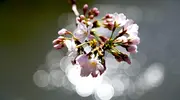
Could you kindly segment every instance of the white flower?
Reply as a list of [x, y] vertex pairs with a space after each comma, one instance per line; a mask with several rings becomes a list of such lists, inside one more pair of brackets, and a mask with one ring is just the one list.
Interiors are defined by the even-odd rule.
[[119, 13], [118, 15], [118, 13], [114, 13], [112, 18], [114, 18], [112, 19], [116, 22], [117, 26], [124, 26], [125, 25], [127, 21], [126, 17], [123, 13]]
[[88, 26], [82, 22], [77, 22], [77, 27], [75, 31], [74, 30], [74, 35], [77, 39], [78, 38], [81, 43], [85, 41], [84, 40], [88, 37], [89, 37], [91, 29], [92, 29], [93, 24], [92, 23]]
[[136, 23], [135, 25], [132, 20], [127, 20], [127, 22], [124, 27], [124, 28], [126, 31], [126, 33], [130, 34], [128, 35], [133, 35], [137, 36], [138, 35], [138, 31], [139, 27]]
[[116, 27], [120, 27], [124, 26], [127, 22], [126, 16], [122, 13], [117, 14], [119, 13], [115, 13], [113, 14], [108, 14], [104, 17], [103, 18], [104, 22], [103, 20], [103, 24], [106, 25], [104, 26], [110, 30], [112, 30], [114, 26]]
[[81, 69], [81, 76], [89, 76], [91, 74], [93, 77], [97, 77], [100, 72], [104, 70], [104, 66], [99, 62], [100, 61], [94, 58], [89, 59], [89, 57], [85, 54], [81, 54], [83, 55], [79, 55], [76, 59], [77, 64], [80, 65]]

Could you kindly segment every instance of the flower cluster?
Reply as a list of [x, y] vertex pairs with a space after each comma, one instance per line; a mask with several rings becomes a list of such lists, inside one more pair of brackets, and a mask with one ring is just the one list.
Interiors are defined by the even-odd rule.
[[[59, 49], [66, 47], [68, 48], [68, 56], [73, 58], [72, 60], [72, 64], [80, 65], [81, 69], [81, 76], [87, 76], [92, 75], [93, 77], [97, 77], [98, 75], [102, 75], [106, 69], [105, 58], [105, 53], [109, 53], [113, 55], [115, 59], [119, 62], [120, 62], [124, 61], [131, 65], [131, 61], [128, 55], [124, 53], [117, 49], [118, 45], [124, 48], [129, 52], [132, 53], [136, 53], [137, 51], [137, 46], [140, 42], [140, 38], [138, 36], [138, 25], [134, 23], [132, 19], [127, 19], [125, 15], [122, 13], [107, 14], [100, 20], [97, 19], [98, 14], [99, 16], [100, 11], [96, 8], [89, 9], [88, 5], [86, 3], [83, 8], [83, 13], [84, 14], [80, 15], [76, 8], [76, 5], [73, 3], [72, 9], [74, 12], [76, 16], [76, 26], [77, 26], [73, 33], [71, 32], [66, 29], [62, 29], [58, 32], [59, 36], [58, 38], [53, 41], [54, 48]], [[108, 29], [110, 33], [109, 37], [107, 36], [103, 36], [101, 32], [100, 34], [96, 29], [100, 27], [102, 27]], [[118, 33], [114, 32], [118, 30]], [[89, 50], [85, 49], [89, 48]]]

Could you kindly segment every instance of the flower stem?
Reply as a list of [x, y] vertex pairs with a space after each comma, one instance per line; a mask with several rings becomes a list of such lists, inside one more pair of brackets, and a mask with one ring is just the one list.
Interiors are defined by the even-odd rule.
[[113, 36], [114, 32], [116, 29], [116, 22], [114, 22], [114, 24], [111, 35], [109, 40], [111, 40]]
[[91, 42], [90, 40], [89, 42], [85, 42], [76, 46], [78, 48], [82, 46]]
[[109, 39], [110, 41], [112, 38], [114, 33], [113, 30]]
[[101, 45], [103, 43], [96, 32], [94, 31], [90, 33], [94, 36], [95, 36], [95, 38]]

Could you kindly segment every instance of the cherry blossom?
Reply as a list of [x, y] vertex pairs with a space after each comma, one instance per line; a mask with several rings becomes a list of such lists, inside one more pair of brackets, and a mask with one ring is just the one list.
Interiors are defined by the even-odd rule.
[[[127, 18], [123, 13], [119, 13], [107, 14], [101, 19], [96, 19], [97, 15], [98, 17], [100, 12], [96, 7], [90, 9], [86, 3], [82, 9], [84, 14], [80, 14], [77, 9], [77, 7], [74, 1], [72, 4], [72, 10], [76, 16], [75, 20], [76, 22], [76, 29], [72, 32], [71, 32], [64, 28], [58, 31], [58, 35], [60, 35], [58, 38], [53, 41], [54, 48], [59, 49], [64, 48], [62, 47], [67, 47], [68, 51], [68, 56], [71, 57], [71, 63], [74, 65], [79, 65], [81, 70], [79, 74], [83, 77], [86, 77], [90, 75], [94, 77], [98, 77], [98, 75], [102, 75], [106, 70], [106, 60], [105, 60], [107, 53], [109, 53], [114, 56], [114, 58], [118, 62], [123, 62], [123, 61], [129, 64], [131, 64], [131, 60], [128, 53], [137, 53], [138, 51], [138, 46], [140, 42], [140, 39], [138, 35], [139, 26], [132, 20]], [[116, 47], [123, 47], [128, 52], [123, 52]]]
[[101, 64], [99, 60], [94, 58], [90, 59], [89, 60], [89, 56], [85, 54], [81, 55], [79, 55], [76, 59], [77, 64], [79, 64], [81, 68], [81, 76], [89, 76], [90, 73], [93, 77], [97, 77], [97, 76], [100, 72], [101, 71], [105, 70], [104, 69], [103, 65]]

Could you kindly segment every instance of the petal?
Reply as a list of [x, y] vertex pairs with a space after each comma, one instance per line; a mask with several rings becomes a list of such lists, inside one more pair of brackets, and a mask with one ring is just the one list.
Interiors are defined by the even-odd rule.
[[137, 36], [132, 37], [130, 39], [130, 43], [131, 41], [132, 45], [138, 45], [140, 42], [140, 38]]
[[82, 30], [76, 29], [74, 32], [74, 36], [79, 39], [79, 40], [81, 43], [84, 42], [84, 41], [86, 37], [86, 36]]
[[68, 51], [71, 51], [71, 47], [72, 45], [70, 40], [65, 40], [64, 42], [68, 49]]
[[125, 30], [130, 30], [128, 29], [134, 22], [134, 21], [130, 19], [127, 19], [126, 22], [125, 27], [124, 25]]
[[123, 13], [117, 14], [119, 13], [114, 13], [114, 18], [113, 18], [115, 22], [116, 20], [116, 24], [117, 24], [121, 26], [125, 25], [127, 21], [126, 18], [126, 17]]
[[117, 15], [119, 16], [118, 17], [122, 20], [126, 20], [126, 16], [122, 13], [121, 13]]
[[94, 71], [91, 73], [92, 77], [97, 77], [99, 73], [98, 71]]
[[[82, 23], [78, 23], [78, 26], [73, 33], [74, 33], [74, 36], [79, 39], [80, 42], [84, 42], [84, 41], [88, 35], [88, 31], [87, 27], [84, 23], [80, 22]], [[90, 31], [89, 30], [89, 32], [90, 32]]]
[[129, 25], [127, 28], [127, 34], [128, 32], [131, 36], [131, 33], [133, 35], [137, 35], [138, 33], [139, 26], [136, 24], [131, 24], [133, 25]]
[[81, 70], [80, 76], [85, 77], [89, 76], [91, 73], [92, 72], [88, 69], [85, 68], [87, 67], [82, 67]]
[[132, 30], [138, 31], [139, 27], [137, 24], [133, 24], [132, 26]]
[[81, 31], [87, 32], [87, 26], [83, 23], [82, 22], [78, 24], [78, 29], [83, 30]]
[[72, 40], [65, 40], [64, 42], [65, 44], [68, 49], [68, 51], [76, 51], [76, 45], [74, 41]]
[[87, 65], [88, 65], [88, 56], [84, 54], [81, 54], [83, 55], [79, 55], [76, 59], [76, 61], [80, 66]]
[[104, 66], [100, 63], [98, 61], [97, 65], [97, 69], [101, 71], [105, 70], [104, 69]]

